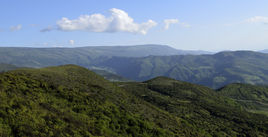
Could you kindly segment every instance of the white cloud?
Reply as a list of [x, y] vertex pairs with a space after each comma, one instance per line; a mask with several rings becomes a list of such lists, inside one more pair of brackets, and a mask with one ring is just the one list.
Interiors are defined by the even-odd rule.
[[73, 40], [69, 40], [69, 43], [70, 45], [74, 45], [75, 41]]
[[22, 29], [22, 25], [20, 23], [19, 25], [13, 26], [10, 27], [10, 30], [13, 31], [17, 31]]
[[254, 16], [256, 17], [252, 17], [246, 20], [247, 23], [262, 23], [267, 24], [268, 22], [268, 17], [260, 16]]
[[179, 23], [179, 20], [177, 19], [168, 19], [164, 20], [165, 27], [164, 25], [164, 27], [166, 30], [169, 29], [170, 24], [175, 24]]
[[134, 22], [134, 19], [129, 16], [125, 11], [119, 9], [113, 8], [111, 9], [110, 10], [111, 16], [107, 17], [101, 14], [83, 15], [82, 15], [76, 19], [71, 20], [65, 17], [64, 16], [61, 20], [57, 21], [57, 26], [58, 30], [65, 31], [81, 31], [100, 32], [124, 32], [135, 33], [146, 34], [150, 28], [151, 28], [157, 25], [157, 23], [152, 20], [148, 20], [147, 22], [142, 23], [138, 23]]
[[184, 22], [181, 22], [177, 19], [165, 19], [164, 22], [165, 26], [164, 27], [165, 30], [169, 29], [170, 25], [173, 24], [178, 24], [183, 27], [187, 27], [186, 28], [190, 27], [190, 25]]

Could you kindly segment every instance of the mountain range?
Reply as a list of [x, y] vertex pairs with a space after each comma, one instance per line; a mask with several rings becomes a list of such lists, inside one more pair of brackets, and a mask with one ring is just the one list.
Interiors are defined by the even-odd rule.
[[251, 51], [226, 51], [213, 54], [207, 52], [191, 51], [180, 51], [167, 46], [159, 45], [141, 45], [137, 46], [109, 46], [91, 47], [69, 48], [0, 48], [0, 62], [15, 65], [19, 67], [31, 67], [35, 68], [68, 64], [74, 64], [91, 69], [104, 75], [105, 70], [106, 76], [119, 75], [119, 81], [125, 79], [139, 81], [147, 80], [159, 76], [165, 76], [184, 81], [207, 86], [216, 89], [231, 83], [245, 83], [258, 85], [263, 84], [268, 84], [268, 54]]
[[89, 47], [67, 48], [37, 48], [15, 47], [0, 47], [0, 62], [5, 63], [12, 64], [20, 66], [22, 65], [26, 67], [41, 67], [54, 65], [69, 64], [76, 64], [84, 66], [88, 66], [93, 63], [97, 61], [98, 62], [102, 60], [113, 56], [124, 57], [142, 57], [151, 55], [160, 56], [178, 55], [191, 54], [209, 54], [212, 52], [202, 51], [179, 50], [163, 45], [138, 45], [136, 46], [93, 46]]
[[214, 88], [218, 88], [231, 83], [238, 83], [261, 84], [268, 84], [268, 54], [261, 53], [257, 52], [247, 51], [235, 51], [231, 52], [221, 52], [216, 54], [210, 55], [187, 55], [165, 56], [151, 56], [138, 58], [122, 57], [113, 57], [96, 65], [96, 66], [106, 68], [111, 70], [120, 75], [130, 79], [141, 81], [153, 78], [157, 76], [166, 76], [180, 80], [186, 81], [194, 83], [208, 86]]

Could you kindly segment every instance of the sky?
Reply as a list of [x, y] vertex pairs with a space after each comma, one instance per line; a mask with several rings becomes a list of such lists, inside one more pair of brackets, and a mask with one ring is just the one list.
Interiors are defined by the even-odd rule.
[[168, 45], [177, 49], [217, 51], [226, 50], [257, 50], [268, 49], [268, 0], [134, 0], [130, 1], [124, 0], [0, 0], [0, 47], [68, 47], [129, 45], [154, 44]]

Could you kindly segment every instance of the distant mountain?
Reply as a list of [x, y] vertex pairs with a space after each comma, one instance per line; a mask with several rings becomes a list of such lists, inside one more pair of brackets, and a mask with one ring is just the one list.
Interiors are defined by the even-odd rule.
[[264, 49], [266, 50], [261, 50], [258, 52], [267, 53], [268, 53], [268, 49]]
[[233, 52], [221, 52], [216, 54], [210, 55], [189, 55], [167, 56], [153, 56], [137, 58], [115, 57], [109, 59], [94, 65], [100, 67], [109, 68], [117, 74], [130, 79], [141, 81], [153, 78], [157, 76], [166, 76], [180, 80], [186, 81], [194, 83], [208, 86], [214, 88], [218, 88], [230, 83], [239, 82], [239, 83], [260, 84], [268, 84], [268, 54], [261, 53], [249, 51], [237, 51]]
[[156, 56], [160, 56], [179, 55], [185, 55], [190, 54], [194, 55], [207, 54], [212, 54], [212, 52], [205, 51], [199, 50], [179, 50], [166, 45], [156, 45], [150, 44], [152, 45], [146, 45], [126, 46], [102, 46], [82, 47], [77, 49], [82, 49], [88, 51], [92, 51], [102, 56], [113, 56], [132, 57], [143, 57], [152, 55]]
[[63, 65], [65, 66], [52, 67], [37, 69], [21, 69], [0, 73], [0, 136], [59, 136], [126, 137], [175, 137], [179, 136], [192, 137], [211, 137], [230, 136], [234, 137], [249, 136], [267, 136], [268, 132], [268, 117], [264, 115], [250, 113], [244, 110], [242, 106], [228, 97], [222, 96], [213, 90], [206, 87], [176, 80], [165, 77], [159, 77], [143, 82], [125, 82], [113, 83], [106, 80], [85, 68], [73, 65]]
[[40, 67], [60, 65], [67, 64], [75, 64], [87, 67], [96, 62], [109, 58], [113, 56], [124, 57], [143, 57], [151, 55], [159, 56], [163, 56], [187, 54], [208, 54], [211, 52], [201, 51], [189, 51], [179, 50], [163, 45], [139, 45], [137, 46], [100, 46], [90, 47], [68, 48], [39, 48], [7, 47], [0, 47], [0, 63], [4, 63], [18, 65], [18, 66], [22, 65], [26, 67]]

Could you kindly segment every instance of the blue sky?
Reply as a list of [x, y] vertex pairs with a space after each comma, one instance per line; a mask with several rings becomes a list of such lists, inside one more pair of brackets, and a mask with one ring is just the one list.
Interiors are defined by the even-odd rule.
[[163, 1], [157, 0], [137, 0], [133, 1], [119, 0], [30, 0], [1, 0], [0, 5], [0, 46], [4, 47], [11, 46], [50, 47], [62, 47], [123, 45], [152, 44], [162, 44], [169, 45], [178, 49], [217, 51], [222, 50], [255, 50], [268, 49], [268, 0], [181, 0], [167, 0]]

